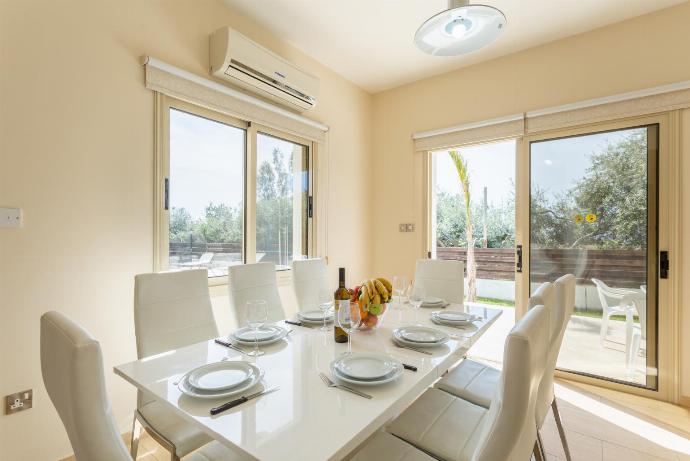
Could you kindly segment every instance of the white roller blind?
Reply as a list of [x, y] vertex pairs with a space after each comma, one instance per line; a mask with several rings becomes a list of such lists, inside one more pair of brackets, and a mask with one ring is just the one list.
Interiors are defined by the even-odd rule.
[[430, 151], [486, 142], [529, 134], [587, 124], [653, 114], [679, 109], [690, 108], [690, 80], [606, 97], [587, 100], [561, 106], [538, 110], [516, 115], [460, 125], [443, 129], [423, 132], [413, 134], [414, 146], [415, 151], [420, 152]]
[[430, 151], [443, 149], [513, 137], [518, 137], [524, 135], [524, 117], [522, 113], [516, 115], [489, 120], [481, 122], [466, 124], [439, 130], [416, 133], [413, 135], [415, 151]]
[[147, 88], [184, 101], [204, 107], [245, 120], [254, 122], [318, 142], [323, 143], [328, 130], [327, 126], [239, 91], [150, 57], [144, 57], [142, 60], [145, 66], [145, 83]]

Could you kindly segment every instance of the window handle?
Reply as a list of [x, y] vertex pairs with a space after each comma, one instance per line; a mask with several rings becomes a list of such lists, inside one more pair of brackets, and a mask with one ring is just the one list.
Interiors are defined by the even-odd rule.
[[169, 210], [169, 178], [166, 177], [164, 181], [164, 210]]
[[516, 248], [516, 272], [521, 273], [522, 273], [523, 263], [523, 246], [521, 245], [517, 245]]

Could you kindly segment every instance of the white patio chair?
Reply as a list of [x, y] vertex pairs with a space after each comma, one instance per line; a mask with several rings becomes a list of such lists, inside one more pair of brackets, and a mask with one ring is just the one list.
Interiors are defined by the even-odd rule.
[[647, 327], [646, 322], [646, 318], [647, 314], [646, 309], [646, 298], [647, 294], [646, 285], [640, 285], [640, 296], [633, 299], [638, 314], [639, 322], [639, 326], [633, 325], [630, 335], [626, 335], [626, 362], [628, 373], [632, 374], [634, 370], [634, 365], [636, 357], [638, 357], [641, 350], [641, 340], [646, 338]]
[[274, 322], [285, 319], [285, 314], [278, 291], [275, 267], [274, 263], [254, 263], [228, 267], [228, 286], [230, 306], [233, 311], [238, 327], [245, 326], [247, 317], [246, 303], [250, 300], [264, 300], [267, 304], [267, 322]]
[[292, 283], [299, 310], [312, 309], [317, 308], [319, 301], [319, 294], [322, 292], [330, 293], [331, 289], [328, 276], [327, 267], [323, 259], [317, 258], [312, 259], [298, 260], [292, 261]]
[[[102, 356], [100, 345], [89, 333], [63, 315], [58, 312], [47, 312], [40, 317], [40, 352], [42, 376], [47, 392], [57, 411], [64, 425], [77, 460], [131, 461], [132, 459], [122, 439], [112, 413], [106, 390]], [[185, 461], [233, 461], [242, 459], [217, 442], [211, 442], [185, 458]]]
[[[137, 355], [139, 359], [165, 352], [216, 337], [218, 332], [213, 313], [208, 287], [208, 273], [206, 269], [193, 269], [183, 271], [141, 274], [135, 276], [134, 314]], [[142, 427], [158, 442], [171, 453], [171, 459], [175, 461], [211, 441], [210, 437], [183, 419], [151, 396], [138, 391], [137, 406], [134, 415], [131, 449], [132, 456], [136, 459], [139, 439]]]
[[209, 266], [214, 256], [214, 252], [204, 252], [198, 260], [181, 263], [178, 263], [177, 266], [185, 267], [204, 268]]
[[424, 461], [431, 459], [426, 454], [443, 461], [507, 461], [528, 460], [533, 452], [537, 455], [535, 411], [539, 386], [545, 369], [550, 318], [548, 308], [536, 305], [514, 327], [506, 339], [504, 350], [504, 367], [489, 408], [485, 408], [437, 389], [429, 389], [387, 427], [386, 431], [394, 435], [397, 439], [379, 433], [371, 440], [353, 457], [352, 461], [394, 461], [405, 460]]
[[602, 307], [602, 320], [600, 330], [600, 342], [603, 347], [608, 333], [608, 323], [612, 315], [625, 315], [626, 319], [626, 349], [628, 349], [627, 345], [631, 344], [633, 332], [633, 318], [634, 314], [637, 309], [636, 303], [646, 299], [639, 290], [622, 288], [612, 288], [599, 279], [591, 278], [596, 287]]
[[455, 260], [443, 260], [421, 259], [416, 262], [415, 278], [413, 290], [416, 290], [420, 285], [423, 286], [425, 295], [437, 297], [444, 299], [448, 302], [460, 304], [464, 304], [464, 262]]

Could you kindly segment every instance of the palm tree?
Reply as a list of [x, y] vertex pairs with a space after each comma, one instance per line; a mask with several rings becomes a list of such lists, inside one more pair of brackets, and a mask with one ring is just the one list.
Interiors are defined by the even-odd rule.
[[476, 265], [474, 249], [474, 242], [470, 190], [470, 182], [469, 173], [466, 162], [460, 153], [452, 149], [449, 154], [456, 168], [463, 191], [465, 202], [466, 222], [466, 235], [467, 249], [466, 256], [468, 288], [467, 293], [467, 301], [472, 302], [476, 301]]

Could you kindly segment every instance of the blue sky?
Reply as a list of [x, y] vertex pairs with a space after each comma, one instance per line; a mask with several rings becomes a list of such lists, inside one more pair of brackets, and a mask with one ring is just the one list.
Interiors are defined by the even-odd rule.
[[[171, 207], [185, 207], [195, 219], [203, 216], [205, 208], [210, 201], [236, 206], [242, 201], [244, 192], [244, 168], [245, 130], [172, 109], [170, 113], [170, 201]], [[260, 134], [257, 145], [259, 161], [270, 158], [274, 148], [279, 148], [285, 155], [284, 160], [286, 164], [293, 146], [290, 142]], [[290, 171], [290, 164], [285, 166]]]

